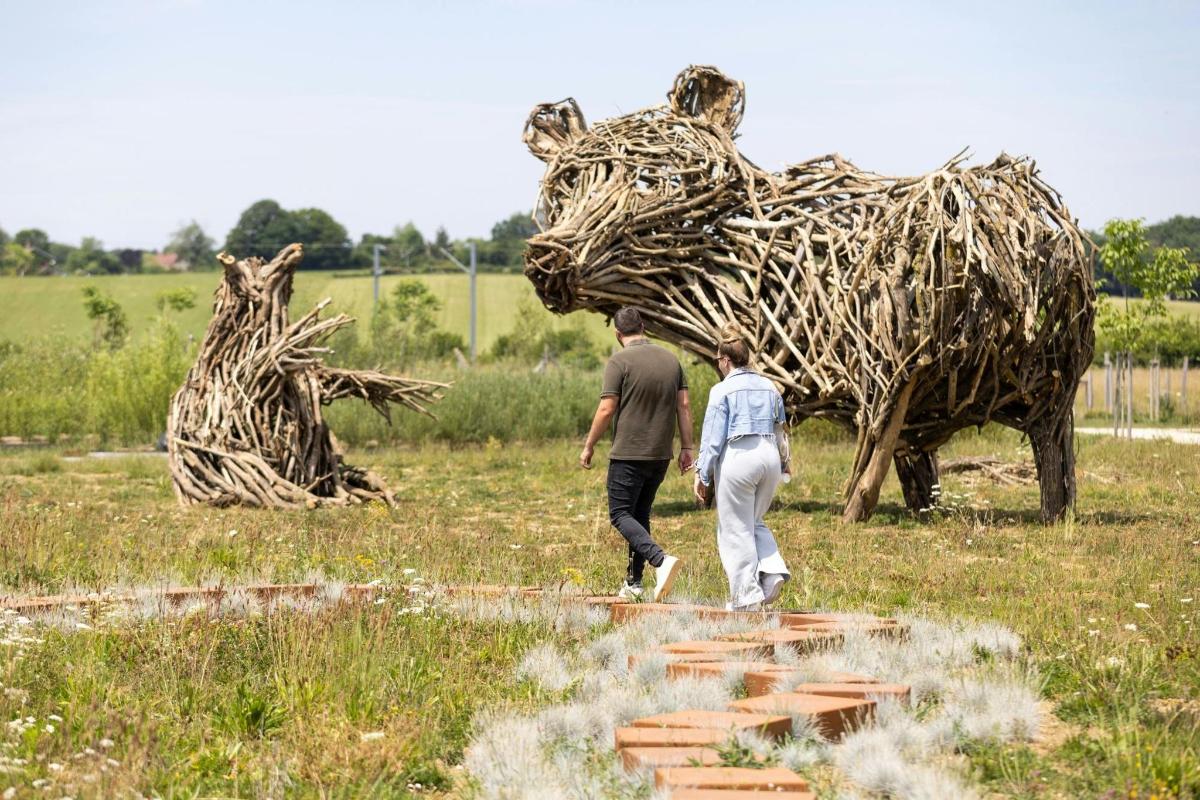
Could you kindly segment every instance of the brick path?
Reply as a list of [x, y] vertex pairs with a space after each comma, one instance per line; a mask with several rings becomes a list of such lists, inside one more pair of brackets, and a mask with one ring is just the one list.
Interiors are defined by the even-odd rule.
[[[775, 660], [777, 647], [806, 654], [838, 644], [849, 629], [875, 636], [905, 636], [905, 630], [895, 619], [816, 613], [731, 612], [720, 608], [683, 604], [627, 603], [613, 597], [561, 594], [530, 587], [477, 585], [439, 588], [445, 594], [520, 597], [606, 608], [617, 625], [655, 615], [691, 614], [709, 620], [733, 619], [761, 621], [763, 628], [699, 641], [668, 642], [649, 652], [630, 656], [631, 665], [645, 657], [665, 658], [667, 679], [737, 677], [746, 697], [730, 702], [726, 711], [683, 708], [633, 721], [615, 730], [614, 747], [627, 770], [652, 772], [655, 785], [676, 800], [736, 800], [762, 796], [763, 791], [787, 800], [812, 800], [815, 796], [802, 776], [784, 767], [724, 766], [721, 749], [740, 731], [752, 731], [772, 740], [791, 734], [796, 720], [834, 741], [872, 719], [877, 698], [891, 698], [907, 704], [911, 694], [909, 686], [883, 683], [871, 676], [838, 673], [827, 682], [800, 682], [803, 670]], [[286, 597], [299, 600], [318, 597], [324, 590], [321, 585], [311, 583], [172, 588], [138, 593], [105, 593], [0, 599], [0, 608], [25, 613], [41, 613], [64, 607], [90, 608], [158, 599], [165, 605], [180, 606], [199, 602], [216, 605], [237, 592], [264, 601]], [[381, 587], [354, 583], [341, 588], [338, 602], [362, 602], [377, 596]]]

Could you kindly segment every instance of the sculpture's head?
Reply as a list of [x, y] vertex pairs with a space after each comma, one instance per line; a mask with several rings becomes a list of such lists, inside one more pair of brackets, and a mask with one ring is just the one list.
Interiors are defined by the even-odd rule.
[[[523, 139], [533, 154], [547, 163], [535, 214], [541, 232], [529, 239], [524, 268], [546, 306], [564, 313], [584, 305], [609, 314], [625, 303], [635, 303], [647, 293], [637, 275], [693, 266], [713, 235], [713, 221], [730, 210], [732, 192], [716, 190], [743, 179], [746, 166], [731, 143], [744, 109], [744, 86], [711, 67], [690, 67], [678, 76], [665, 104], [588, 126], [575, 99], [535, 106], [526, 123]], [[670, 242], [670, 252], [649, 254], [651, 245], [658, 249]]]

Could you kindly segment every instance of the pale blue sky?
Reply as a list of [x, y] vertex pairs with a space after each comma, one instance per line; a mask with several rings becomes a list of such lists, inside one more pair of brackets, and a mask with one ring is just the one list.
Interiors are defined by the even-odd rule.
[[873, 171], [906, 175], [934, 168], [965, 146], [984, 161], [1001, 151], [1032, 155], [1086, 227], [1114, 216], [1160, 218], [1200, 212], [1200, 3], [884, 3], [618, 2], [336, 3], [119, 0], [69, 3], [2, 0], [0, 47], [0, 228], [41, 227], [61, 242], [95, 234], [108, 246], [161, 247], [176, 226], [194, 217], [219, 241], [250, 202], [270, 196], [288, 207], [322, 206], [358, 237], [412, 219], [427, 233], [444, 224], [453, 236], [485, 235], [496, 219], [532, 205], [542, 168], [519, 141], [524, 118], [534, 103], [576, 96], [590, 122], [662, 101], [676, 73], [690, 63], [711, 63], [747, 84], [747, 108], [740, 144], [747, 156], [768, 169], [835, 150]]

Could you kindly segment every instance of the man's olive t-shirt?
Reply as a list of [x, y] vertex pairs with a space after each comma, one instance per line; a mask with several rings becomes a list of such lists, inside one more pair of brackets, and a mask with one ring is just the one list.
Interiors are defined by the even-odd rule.
[[614, 423], [614, 436], [610, 459], [623, 460], [669, 460], [673, 458], [673, 441], [677, 418], [676, 404], [678, 392], [687, 387], [682, 367], [677, 358], [669, 351], [644, 339], [632, 341], [609, 360], [604, 373], [602, 396], [617, 396], [618, 408]]

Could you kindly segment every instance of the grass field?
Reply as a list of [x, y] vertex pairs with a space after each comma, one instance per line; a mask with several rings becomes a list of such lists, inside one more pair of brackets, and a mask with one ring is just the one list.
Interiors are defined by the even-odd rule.
[[[163, 291], [187, 287], [197, 291], [197, 307], [184, 312], [179, 318], [183, 331], [199, 337], [211, 316], [211, 297], [220, 280], [220, 272], [90, 277], [0, 278], [0, 340], [20, 341], [36, 336], [90, 337], [92, 325], [84, 313], [81, 293], [83, 286], [94, 285], [111, 294], [126, 310], [134, 333], [145, 329], [156, 314], [155, 299]], [[520, 274], [484, 274], [477, 277], [479, 349], [486, 349], [497, 337], [512, 330], [521, 301], [526, 299], [533, 312], [552, 320], [555, 326], [582, 324], [605, 345], [610, 339], [601, 317], [581, 314], [566, 319], [555, 317], [538, 303], [530, 283]], [[297, 272], [292, 308], [293, 314], [304, 312], [327, 296], [334, 300], [328, 313], [344, 312], [365, 321], [371, 313], [373, 282], [369, 276], [338, 278], [333, 272]], [[461, 334], [468, 341], [469, 321], [468, 277], [457, 274], [417, 275], [443, 303], [436, 320], [440, 328]], [[387, 275], [380, 280], [382, 296], [402, 277]]]
[[[7, 632], [0, 654], [0, 714], [4, 720], [33, 719], [4, 729], [0, 793], [11, 784], [17, 797], [106, 797], [133, 792], [164, 797], [388, 797], [467, 794], [459, 769], [474, 714], [486, 708], [532, 708], [555, 699], [512, 674], [523, 653], [544, 641], [572, 650], [598, 632], [562, 631], [536, 619], [503, 623], [403, 612], [401, 597], [383, 605], [223, 618], [91, 619], [84, 628], [69, 619]], [[846, 442], [797, 441], [804, 472], [784, 488], [770, 519], [795, 577], [783, 604], [1001, 622], [1022, 635], [1027, 659], [1041, 674], [1050, 723], [1033, 745], [980, 747], [961, 755], [961, 766], [995, 798], [1192, 798], [1200, 789], [1200, 638], [1196, 630], [1200, 600], [1200, 462], [1191, 448], [1166, 444], [1084, 440], [1080, 446], [1080, 503], [1074, 520], [1048, 528], [1036, 523], [1037, 487], [944, 480], [945, 510], [927, 522], [906, 515], [890, 478], [877, 516], [867, 525], [843, 527], [835, 511], [853, 448]], [[399, 506], [299, 512], [181, 509], [174, 504], [163, 461], [151, 458], [67, 461], [56, 451], [0, 453], [0, 585], [13, 594], [256, 578], [287, 582], [312, 576], [401, 587], [425, 581], [555, 584], [567, 577], [594, 591], [612, 591], [624, 567], [624, 546], [607, 524], [603, 472], [572, 469], [577, 443], [567, 441], [534, 446], [428, 447], [352, 453], [350, 461], [373, 465], [398, 487]], [[709, 513], [693, 510], [686, 482], [676, 476], [665, 484], [657, 508], [656, 535], [688, 565], [678, 591], [718, 601], [725, 593]], [[1029, 457], [1014, 435], [989, 431], [957, 439], [947, 455], [996, 454], [1012, 461]]]

